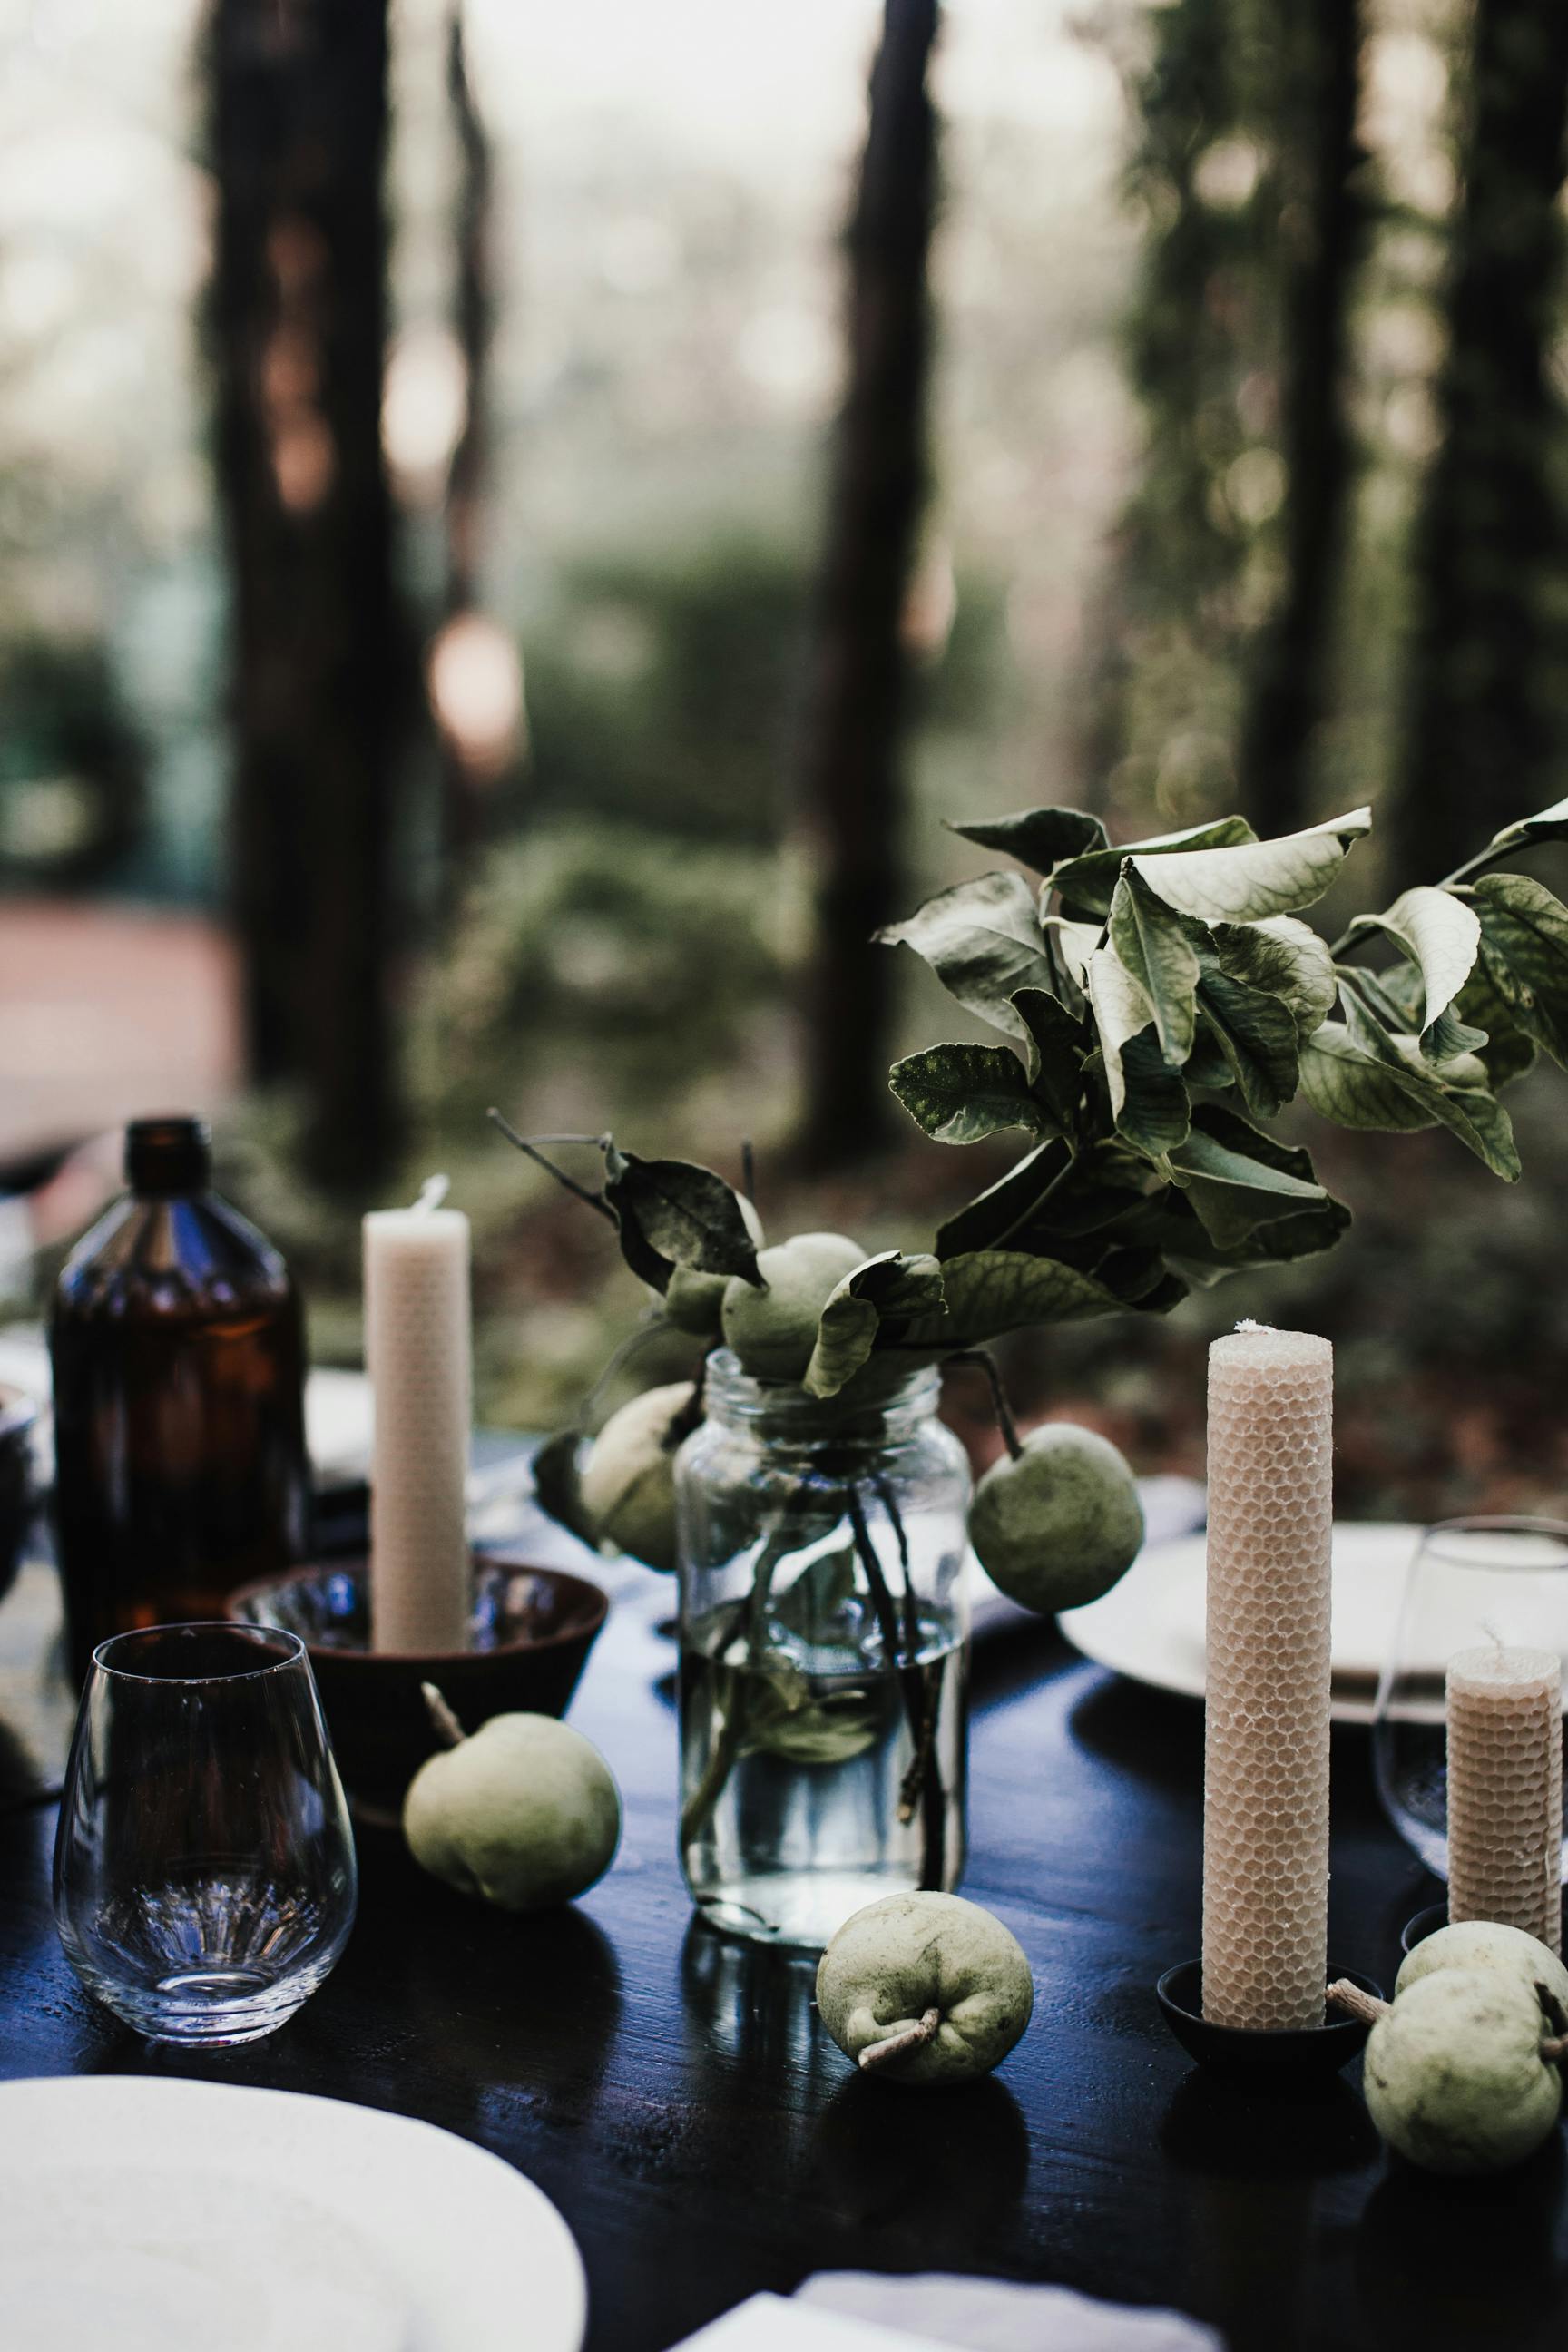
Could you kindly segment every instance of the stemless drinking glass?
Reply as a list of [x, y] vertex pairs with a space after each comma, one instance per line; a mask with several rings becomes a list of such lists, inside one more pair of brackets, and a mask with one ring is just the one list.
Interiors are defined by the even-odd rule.
[[1520, 1517], [1474, 1517], [1444, 1522], [1426, 1530], [1409, 1570], [1394, 1642], [1381, 1675], [1373, 1732], [1374, 1766], [1381, 1800], [1395, 1828], [1434, 1874], [1447, 1878], [1445, 1683], [1448, 1662], [1459, 1651], [1497, 1643], [1545, 1650], [1562, 1656], [1568, 1688], [1568, 1527], [1552, 1520]]
[[153, 2038], [204, 2046], [252, 2041], [281, 2025], [324, 1979], [344, 1947], [356, 1908], [356, 1860], [347, 1811], [304, 1647], [297, 1635], [271, 1628], [199, 1622], [121, 1633], [97, 1647], [80, 1706], [67, 1775], [55, 1857], [54, 1909], [65, 1952], [88, 1988], [137, 2032]]

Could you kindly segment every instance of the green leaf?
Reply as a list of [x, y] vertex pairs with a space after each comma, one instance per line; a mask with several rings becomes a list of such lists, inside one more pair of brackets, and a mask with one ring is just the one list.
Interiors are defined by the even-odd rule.
[[1069, 1164], [1068, 1148], [1058, 1138], [1038, 1146], [984, 1192], [937, 1228], [936, 1255], [941, 1261], [1001, 1244], [1026, 1222], [1044, 1193], [1061, 1177]]
[[1568, 800], [1563, 800], [1530, 817], [1516, 821], [1495, 835], [1489, 845], [1489, 852], [1501, 854], [1517, 847], [1533, 844], [1568, 839]]
[[816, 1344], [802, 1383], [809, 1394], [825, 1399], [837, 1393], [868, 1359], [883, 1321], [898, 1325], [942, 1312], [945, 1279], [935, 1257], [924, 1254], [908, 1257], [897, 1250], [870, 1258], [838, 1283], [822, 1309]]
[[1413, 1133], [1438, 1124], [1436, 1111], [1387, 1066], [1355, 1045], [1343, 1022], [1325, 1022], [1303, 1049], [1300, 1063], [1300, 1090], [1311, 1108], [1321, 1116], [1350, 1129]]
[[1103, 1056], [1111, 1108], [1118, 1131], [1153, 1159], [1178, 1144], [1188, 1131], [1187, 1092], [1179, 1074], [1167, 1068], [1160, 1051], [1152, 1010], [1145, 993], [1110, 949], [1100, 949], [1089, 960], [1088, 992]]
[[1209, 933], [1213, 950], [1226, 976], [1279, 998], [1289, 1005], [1300, 1037], [1304, 1040], [1332, 1013], [1337, 999], [1337, 979], [1330, 948], [1310, 926], [1291, 916], [1278, 916], [1246, 924], [1216, 923]]
[[1484, 940], [1482, 955], [1454, 1009], [1460, 1021], [1482, 1034], [1488, 1042], [1477, 1049], [1488, 1075], [1488, 1082], [1494, 1092], [1529, 1071], [1537, 1057], [1536, 1042], [1519, 1025], [1515, 1013], [1499, 991], [1488, 965]]
[[1562, 1066], [1568, 1068], [1568, 908], [1546, 887], [1524, 876], [1506, 874], [1484, 877], [1468, 891], [1480, 920], [1486, 971], [1512, 1016], [1515, 1025]]
[[1374, 930], [1392, 940], [1421, 977], [1423, 1005], [1417, 1021], [1422, 1049], [1433, 1060], [1444, 1060], [1486, 1040], [1454, 1018], [1446, 1018], [1473, 971], [1481, 945], [1481, 926], [1474, 908], [1447, 889], [1421, 887], [1406, 890], [1384, 914], [1357, 918], [1351, 927], [1352, 937]]
[[1422, 1055], [1415, 1036], [1391, 1034], [1371, 1013], [1361, 992], [1365, 976], [1346, 971], [1341, 974], [1345, 1022], [1342, 1037], [1335, 1024], [1324, 1024], [1303, 1055], [1303, 1087], [1313, 1107], [1345, 1127], [1379, 1127], [1400, 1132], [1440, 1123], [1456, 1134], [1495, 1174], [1512, 1182], [1522, 1172], [1508, 1114], [1481, 1084], [1455, 1084]]
[[1294, 1097], [1299, 1081], [1299, 1034], [1291, 1007], [1283, 997], [1257, 989], [1227, 975], [1213, 959], [1206, 961], [1197, 1000], [1206, 1028], [1218, 1045], [1248, 1108], [1262, 1118], [1274, 1115]]
[[1083, 1319], [1121, 1309], [1125, 1303], [1095, 1279], [1068, 1265], [1022, 1252], [989, 1250], [954, 1257], [942, 1265], [945, 1312], [910, 1321], [886, 1343], [900, 1349], [946, 1353], [980, 1344], [1005, 1332], [1037, 1323]]
[[1160, 1222], [1156, 1238], [1171, 1266], [1194, 1286], [1207, 1289], [1239, 1270], [1291, 1263], [1332, 1248], [1352, 1223], [1349, 1209], [1331, 1196], [1300, 1213], [1277, 1221], [1266, 1220], [1223, 1247], [1210, 1235], [1183, 1195], [1173, 1191], [1168, 1212]]
[[623, 1254], [634, 1273], [663, 1293], [677, 1265], [709, 1274], [737, 1275], [754, 1285], [759, 1283], [756, 1246], [733, 1189], [713, 1171], [696, 1164], [668, 1160], [646, 1160], [621, 1150], [606, 1139], [605, 1197], [616, 1217]]
[[934, 1045], [900, 1061], [889, 1072], [889, 1087], [902, 1106], [931, 1139], [952, 1145], [971, 1144], [1010, 1128], [1026, 1127], [1045, 1134], [1053, 1124], [1030, 1093], [1024, 1070], [1016, 1055], [1004, 1048], [963, 1043]]
[[1079, 1023], [1053, 993], [1031, 988], [1016, 992], [1012, 1002], [1026, 1031], [1030, 1047], [1030, 1084], [1058, 1126], [1066, 1132], [1075, 1129], [1084, 1094], [1084, 1035]]
[[1027, 1031], [1010, 1002], [1014, 992], [1023, 987], [1052, 988], [1054, 977], [1047, 954], [1033, 890], [1017, 872], [994, 872], [958, 885], [929, 899], [910, 919], [876, 933], [880, 943], [909, 945], [927, 961], [952, 995], [968, 1009], [1012, 1035], [1026, 1038]]
[[1242, 1241], [1258, 1227], [1326, 1203], [1330, 1197], [1311, 1175], [1300, 1172], [1302, 1155], [1291, 1153], [1237, 1115], [1215, 1106], [1204, 1106], [1194, 1116], [1193, 1130], [1185, 1143], [1170, 1156], [1170, 1164], [1205, 1232], [1224, 1248]]
[[1129, 856], [1153, 857], [1255, 842], [1256, 837], [1250, 825], [1240, 816], [1231, 816], [1141, 842], [1089, 850], [1068, 859], [1054, 868], [1047, 877], [1046, 891], [1057, 893], [1066, 903], [1089, 909], [1103, 918], [1108, 914], [1123, 863]]
[[1012, 856], [1038, 874], [1047, 875], [1054, 866], [1086, 851], [1107, 846], [1107, 831], [1099, 818], [1068, 806], [1047, 806], [1024, 811], [985, 822], [949, 824], [948, 829], [979, 846]]
[[1163, 1059], [1171, 1066], [1179, 1068], [1191, 1050], [1195, 1024], [1195, 994], [1200, 971], [1198, 957], [1188, 940], [1179, 917], [1133, 867], [1124, 868], [1112, 898], [1109, 919], [1109, 943], [1152, 1007]]
[[[1331, 883], [1350, 846], [1371, 828], [1371, 812], [1364, 808], [1305, 831], [1273, 841], [1195, 849], [1161, 856], [1146, 877], [1169, 905], [1202, 921], [1250, 921], [1294, 912], [1321, 898]], [[1134, 856], [1134, 869], [1144, 872], [1145, 856]]]

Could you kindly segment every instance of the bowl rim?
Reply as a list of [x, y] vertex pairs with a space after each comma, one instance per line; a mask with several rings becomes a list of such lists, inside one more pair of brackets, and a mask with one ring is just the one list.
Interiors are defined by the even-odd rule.
[[[573, 1643], [591, 1644], [602, 1630], [610, 1608], [610, 1596], [604, 1588], [568, 1570], [508, 1556], [504, 1552], [476, 1549], [469, 1554], [477, 1570], [489, 1565], [543, 1578], [559, 1586], [571, 1587], [589, 1600], [584, 1615], [572, 1624], [545, 1634], [497, 1643], [484, 1650], [431, 1651], [384, 1651], [331, 1643], [316, 1644], [300, 1634], [309, 1658], [325, 1657], [333, 1665], [353, 1663], [374, 1668], [438, 1664], [447, 1668], [481, 1669], [488, 1663], [535, 1654]], [[370, 1555], [359, 1551], [333, 1559], [299, 1563], [285, 1572], [254, 1580], [236, 1589], [225, 1602], [225, 1616], [240, 1624], [258, 1622], [242, 1614], [242, 1605], [275, 1593], [307, 1578], [366, 1572]]]

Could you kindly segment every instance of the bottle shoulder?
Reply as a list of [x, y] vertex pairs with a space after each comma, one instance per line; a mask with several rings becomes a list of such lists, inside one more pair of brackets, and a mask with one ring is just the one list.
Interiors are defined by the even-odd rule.
[[73, 1248], [58, 1279], [55, 1306], [56, 1321], [133, 1313], [176, 1316], [267, 1305], [287, 1307], [294, 1301], [294, 1286], [282, 1256], [239, 1213], [215, 1192], [147, 1199], [128, 1193], [113, 1203]]

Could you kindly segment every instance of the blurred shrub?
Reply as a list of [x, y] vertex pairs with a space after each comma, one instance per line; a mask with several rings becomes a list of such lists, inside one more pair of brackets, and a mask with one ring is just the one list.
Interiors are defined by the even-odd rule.
[[103, 879], [137, 843], [145, 815], [144, 754], [139, 736], [125, 709], [103, 648], [97, 644], [24, 635], [0, 646], [0, 881], [53, 888], [78, 887]]
[[770, 853], [679, 840], [626, 821], [591, 823], [556, 819], [490, 855], [461, 909], [446, 952], [433, 967], [416, 1025], [415, 1078], [420, 1099], [450, 1122], [546, 1083], [552, 1070], [576, 1066], [589, 1071], [604, 1120], [688, 1086], [738, 1052], [747, 1016], [776, 986], [785, 947], [788, 891], [781, 892], [778, 860]]
[[785, 825], [806, 634], [808, 579], [798, 555], [762, 541], [730, 540], [673, 556], [617, 555], [573, 566], [527, 639], [531, 805], [542, 814], [633, 815], [660, 833], [762, 845], [778, 840]]

